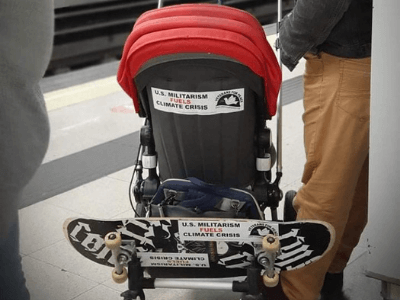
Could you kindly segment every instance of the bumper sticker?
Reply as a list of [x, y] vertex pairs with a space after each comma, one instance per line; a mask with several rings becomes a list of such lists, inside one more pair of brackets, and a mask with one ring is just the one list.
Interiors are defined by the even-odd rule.
[[203, 221], [189, 220], [191, 221], [178, 221], [180, 238], [181, 241], [214, 241], [247, 242], [262, 243], [262, 236], [269, 234], [279, 235], [277, 224], [267, 224], [264, 222], [257, 223], [247, 222], [241, 222], [232, 220], [208, 221], [207, 222]]
[[208, 254], [201, 254], [179, 253], [159, 253], [155, 252], [151, 253], [146, 253], [142, 252], [137, 254], [141, 259], [141, 267], [166, 267], [203, 268], [210, 268]]
[[244, 110], [244, 88], [220, 91], [198, 92], [190, 92], [174, 91], [155, 88], [151, 87], [154, 108], [160, 111], [179, 114], [190, 115], [211, 115], [240, 112]]

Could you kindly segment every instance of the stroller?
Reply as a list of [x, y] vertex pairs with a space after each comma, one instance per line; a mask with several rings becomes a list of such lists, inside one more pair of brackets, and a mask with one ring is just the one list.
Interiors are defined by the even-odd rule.
[[[277, 208], [283, 196], [279, 184], [282, 174], [279, 161], [280, 153], [278, 148], [278, 166], [275, 180], [272, 180], [272, 169], [277, 155], [271, 139], [271, 131], [265, 123], [277, 113], [277, 101], [282, 79], [281, 68], [260, 24], [253, 16], [246, 12], [226, 6], [213, 4], [185, 4], [166, 7], [159, 0], [159, 9], [149, 11], [140, 16], [126, 42], [118, 73], [118, 80], [123, 89], [133, 100], [135, 111], [145, 120], [140, 132], [140, 144], [135, 168], [131, 183], [131, 192], [134, 196], [136, 205], [134, 209], [136, 217], [243, 218], [264, 220], [264, 209], [270, 208], [273, 221], [277, 220]], [[246, 273], [213, 274], [209, 272], [167, 268], [150, 268], [146, 271], [153, 278], [205, 278], [247, 276], [247, 281], [237, 283], [235, 289], [255, 296], [258, 292], [260, 268], [249, 268]], [[129, 268], [129, 291], [122, 295], [127, 299], [144, 299], [141, 267]], [[256, 201], [244, 207], [233, 201], [225, 202], [236, 192], [246, 194]], [[187, 204], [184, 200], [192, 190], [201, 195], [194, 204]], [[206, 193], [210, 192], [225, 201], [218, 207]], [[184, 281], [171, 282], [163, 281], [168, 287], [178, 287], [189, 283]], [[290, 193], [285, 201], [291, 206], [294, 194]], [[207, 289], [210, 284], [196, 285]], [[140, 262], [134, 262], [130, 264], [138, 266]], [[212, 205], [201, 206], [211, 201]]]
[[[123, 300], [145, 299], [144, 289], [165, 288], [228, 290], [244, 294], [244, 299], [260, 299], [263, 287], [275, 287], [279, 282], [279, 272], [299, 269], [319, 259], [333, 247], [334, 228], [325, 222], [306, 220], [291, 222], [278, 222], [277, 209], [283, 194], [279, 187], [281, 176], [281, 123], [278, 117], [277, 152], [271, 142], [271, 132], [266, 124], [282, 107], [277, 102], [281, 81], [281, 70], [274, 53], [267, 42], [263, 29], [253, 16], [243, 11], [222, 5], [208, 4], [184, 4], [151, 10], [140, 16], [126, 42], [118, 73], [118, 82], [132, 99], [137, 113], [145, 120], [140, 132], [140, 145], [129, 192], [135, 196], [135, 218], [114, 220], [97, 220], [81, 218], [66, 219], [63, 228], [66, 238], [77, 251], [91, 261], [114, 268], [111, 275], [116, 283], [128, 282], [128, 290], [122, 294]], [[291, 191], [285, 195], [284, 221], [293, 221], [296, 215], [292, 205], [295, 192]], [[264, 212], [268, 206], [271, 210], [272, 221], [265, 220]], [[277, 164], [276, 178], [272, 181], [272, 168], [276, 158]]]

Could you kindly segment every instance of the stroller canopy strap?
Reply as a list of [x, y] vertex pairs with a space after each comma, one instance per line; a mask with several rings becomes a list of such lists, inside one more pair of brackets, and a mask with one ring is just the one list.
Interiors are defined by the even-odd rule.
[[261, 25], [254, 17], [246, 12], [231, 7], [209, 4], [183, 4], [145, 12], [137, 21], [125, 44], [123, 53], [118, 72], [118, 82], [124, 90], [133, 100], [136, 112], [139, 112], [138, 92], [134, 80], [141, 69], [148, 61], [158, 57], [180, 53], [196, 53], [225, 56], [235, 60], [246, 66], [263, 79], [267, 114], [271, 116], [275, 115], [277, 98], [282, 79], [281, 70], [272, 49], [268, 43]]

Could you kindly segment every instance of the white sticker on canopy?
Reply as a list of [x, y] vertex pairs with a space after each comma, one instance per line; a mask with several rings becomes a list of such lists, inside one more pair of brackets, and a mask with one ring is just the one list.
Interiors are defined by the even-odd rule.
[[244, 110], [244, 88], [220, 91], [198, 92], [187, 92], [166, 90], [151, 87], [154, 108], [161, 111], [179, 114], [192, 115], [210, 115], [230, 113], [238, 112]]

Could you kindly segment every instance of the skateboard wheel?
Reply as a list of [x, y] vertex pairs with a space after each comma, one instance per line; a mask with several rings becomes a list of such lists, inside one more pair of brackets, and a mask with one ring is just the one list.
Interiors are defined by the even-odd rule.
[[270, 252], [275, 253], [279, 251], [280, 247], [280, 245], [279, 238], [275, 236], [272, 234], [267, 234], [263, 239], [262, 245], [264, 250], [267, 252]]
[[264, 274], [263, 277], [263, 282], [266, 287], [272, 288], [278, 285], [279, 279], [279, 275], [275, 270], [274, 272], [274, 276], [271, 278], [266, 275], [268, 274]]
[[116, 269], [113, 269], [112, 274], [112, 278], [115, 283], [119, 284], [123, 283], [127, 280], [128, 276], [127, 270], [124, 266], [122, 269], [122, 273], [120, 274], [117, 273]]
[[117, 232], [109, 232], [105, 237], [105, 241], [106, 247], [112, 250], [120, 247], [122, 242], [121, 238], [121, 234]]
[[217, 242], [217, 251], [218, 255], [224, 255], [228, 253], [229, 249], [229, 247], [227, 243], [225, 242]]

